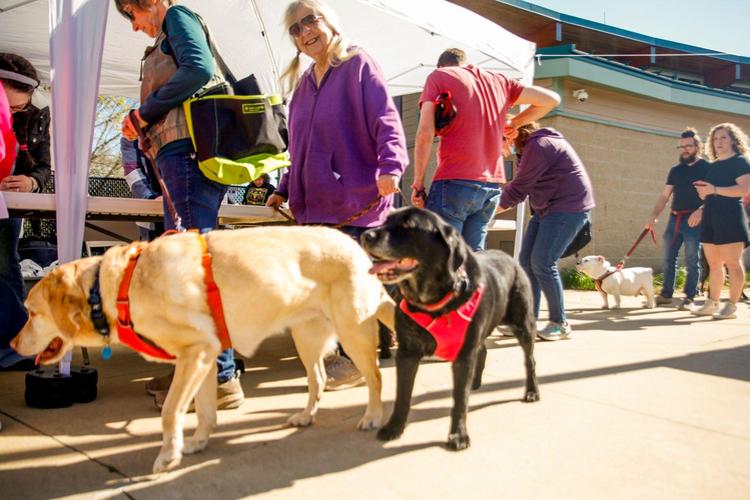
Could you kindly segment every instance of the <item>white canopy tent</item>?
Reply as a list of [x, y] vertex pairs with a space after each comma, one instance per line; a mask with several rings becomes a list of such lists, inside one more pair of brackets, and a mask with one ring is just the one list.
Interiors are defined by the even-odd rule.
[[[144, 34], [131, 32], [130, 25], [116, 10], [111, 0], [0, 0], [0, 51], [17, 53], [29, 59], [52, 86], [53, 145], [56, 186], [59, 261], [65, 262], [79, 257], [82, 242], [87, 193], [86, 184], [97, 94], [138, 97], [140, 60], [144, 48], [152, 42]], [[439, 53], [447, 47], [463, 48], [473, 63], [531, 84], [533, 76], [534, 44], [515, 36], [488, 20], [445, 0], [327, 0], [339, 16], [343, 30], [353, 43], [366, 49], [382, 66], [393, 95], [419, 92]], [[287, 2], [279, 0], [185, 0], [180, 2], [199, 13], [208, 23], [229, 66], [239, 77], [253, 72], [268, 91], [278, 91], [278, 75], [295, 53], [281, 22]]]

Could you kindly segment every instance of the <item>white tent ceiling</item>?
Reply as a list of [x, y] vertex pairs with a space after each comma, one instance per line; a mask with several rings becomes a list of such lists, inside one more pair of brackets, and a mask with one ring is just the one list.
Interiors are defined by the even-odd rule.
[[[466, 50], [472, 62], [529, 82], [533, 74], [533, 44], [515, 36], [490, 21], [447, 1], [434, 0], [327, 0], [340, 17], [342, 29], [352, 42], [365, 48], [383, 68], [394, 95], [418, 92], [443, 48], [455, 46]], [[225, 58], [234, 72], [241, 76], [254, 72], [268, 89], [276, 89], [275, 71], [282, 70], [294, 55], [294, 50], [282, 24], [282, 14], [288, 2], [281, 0], [185, 0], [180, 2], [201, 14], [211, 27]], [[45, 80], [49, 80], [49, 0], [0, 0], [0, 51], [15, 52], [28, 58], [37, 68]], [[141, 33], [132, 32], [130, 24], [115, 10], [113, 0], [96, 0], [111, 2], [107, 22], [101, 77], [100, 93], [133, 97], [138, 95], [139, 62], [145, 48], [152, 40]]]

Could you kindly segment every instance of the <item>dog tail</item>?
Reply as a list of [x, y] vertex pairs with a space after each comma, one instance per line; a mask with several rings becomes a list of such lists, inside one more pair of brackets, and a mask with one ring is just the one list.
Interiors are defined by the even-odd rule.
[[381, 296], [381, 302], [376, 313], [376, 319], [386, 326], [390, 331], [395, 332], [395, 303], [386, 291], [384, 287]]

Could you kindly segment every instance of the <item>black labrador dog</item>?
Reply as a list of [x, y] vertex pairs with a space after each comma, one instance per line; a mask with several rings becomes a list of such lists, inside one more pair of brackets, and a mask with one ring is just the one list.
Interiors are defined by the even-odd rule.
[[[374, 260], [372, 271], [386, 284], [397, 284], [403, 299], [396, 312], [396, 331], [398, 346], [396, 358], [397, 376], [397, 393], [393, 412], [387, 424], [378, 431], [377, 438], [384, 441], [396, 439], [403, 433], [410, 408], [413, 387], [420, 359], [427, 355], [436, 354], [452, 361], [454, 406], [447, 445], [449, 449], [458, 450], [468, 448], [470, 441], [466, 427], [469, 390], [480, 388], [487, 352], [484, 342], [498, 324], [510, 325], [525, 354], [526, 382], [524, 402], [539, 401], [533, 352], [536, 331], [530, 282], [522, 268], [503, 252], [495, 250], [474, 253], [465, 243], [460, 234], [437, 215], [426, 210], [410, 207], [392, 212], [383, 226], [366, 231], [361, 238], [361, 244]], [[452, 328], [461, 324], [465, 327], [463, 332]]]

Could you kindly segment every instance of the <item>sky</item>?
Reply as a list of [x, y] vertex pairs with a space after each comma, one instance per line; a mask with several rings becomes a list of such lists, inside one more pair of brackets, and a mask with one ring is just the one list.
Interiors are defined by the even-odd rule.
[[598, 22], [650, 36], [732, 54], [750, 57], [750, 0], [558, 0], [526, 0], [532, 3], [562, 13]]

